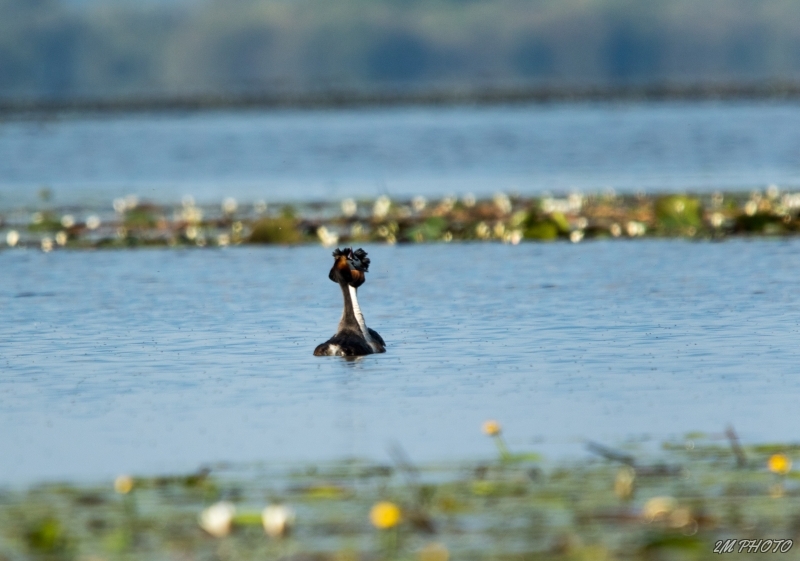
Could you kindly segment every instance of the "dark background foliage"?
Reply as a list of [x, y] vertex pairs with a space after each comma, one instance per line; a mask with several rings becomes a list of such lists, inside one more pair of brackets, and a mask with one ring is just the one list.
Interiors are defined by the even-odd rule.
[[785, 0], [415, 0], [184, 0], [137, 2], [122, 0], [0, 0], [0, 97], [8, 99], [64, 99], [86, 97], [174, 96], [268, 92], [324, 91], [332, 89], [381, 90], [448, 88], [667, 84], [760, 83], [767, 81], [794, 81], [800, 77], [800, 2]]

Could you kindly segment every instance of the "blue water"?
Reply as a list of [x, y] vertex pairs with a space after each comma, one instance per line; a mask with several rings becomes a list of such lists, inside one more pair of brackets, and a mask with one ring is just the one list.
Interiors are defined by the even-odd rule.
[[387, 340], [388, 353], [352, 361], [312, 356], [313, 348], [334, 333], [341, 309], [339, 289], [327, 279], [330, 251], [319, 247], [61, 252], [0, 251], [0, 369], [0, 482], [29, 482], [42, 479], [109, 477], [122, 472], [146, 473], [188, 470], [213, 460], [320, 460], [356, 456], [386, 459], [386, 444], [397, 440], [415, 461], [490, 456], [493, 444], [478, 429], [487, 417], [501, 420], [511, 449], [540, 451], [551, 457], [583, 453], [583, 438], [618, 444], [630, 438], [663, 439], [698, 430], [719, 434], [731, 422], [746, 441], [792, 440], [797, 438], [800, 352], [800, 242], [767, 240], [709, 243], [640, 240], [518, 245], [460, 244], [366, 247], [374, 261], [359, 297], [368, 323]]
[[478, 196], [506, 190], [526, 194], [575, 190], [596, 191], [611, 188], [621, 191], [756, 189], [774, 183], [786, 188], [800, 188], [800, 105], [793, 103], [755, 102], [739, 103], [658, 103], [553, 104], [499, 107], [403, 108], [326, 111], [239, 111], [203, 113], [169, 113], [0, 121], [0, 208], [31, 203], [44, 185], [53, 191], [55, 204], [110, 205], [112, 198], [132, 193], [158, 202], [176, 202], [187, 194], [204, 203], [217, 203], [227, 195], [246, 201], [328, 200], [356, 196], [438, 196], [471, 192]]

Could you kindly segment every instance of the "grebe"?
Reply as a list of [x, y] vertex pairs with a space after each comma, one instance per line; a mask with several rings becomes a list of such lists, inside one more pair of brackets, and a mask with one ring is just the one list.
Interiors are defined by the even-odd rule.
[[365, 274], [368, 270], [370, 260], [363, 248], [354, 251], [350, 248], [333, 251], [334, 264], [329, 273], [330, 280], [339, 284], [343, 293], [344, 303], [344, 309], [336, 334], [326, 342], [317, 346], [314, 352], [314, 356], [359, 356], [385, 352], [385, 343], [377, 332], [367, 327], [357, 299], [357, 288], [365, 282]]

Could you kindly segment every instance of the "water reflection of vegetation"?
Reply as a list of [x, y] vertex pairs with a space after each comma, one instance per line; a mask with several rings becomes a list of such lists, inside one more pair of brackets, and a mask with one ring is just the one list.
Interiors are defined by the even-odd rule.
[[[714, 438], [695, 433], [663, 445], [662, 451], [648, 454], [634, 447], [619, 452], [593, 443], [590, 447], [595, 455], [581, 461], [549, 463], [529, 454], [513, 455], [501, 444], [497, 460], [418, 467], [394, 452], [392, 465], [353, 461], [284, 469], [268, 465], [219, 465], [184, 477], [118, 478], [115, 485], [40, 485], [24, 491], [4, 490], [0, 502], [0, 559], [332, 559], [588, 559], [695, 559], [712, 557], [715, 541], [732, 538], [797, 539], [800, 528], [800, 485], [790, 459], [800, 453], [799, 446], [777, 444], [743, 447], [732, 432]], [[499, 430], [487, 424], [483, 431], [499, 439]]]
[[718, 239], [740, 235], [788, 236], [800, 233], [800, 194], [783, 193], [775, 186], [763, 192], [701, 195], [672, 194], [648, 196], [607, 194], [530, 198], [500, 194], [481, 201], [469, 196], [428, 201], [420, 196], [409, 200], [392, 200], [387, 197], [359, 201], [348, 199], [340, 203], [269, 207], [263, 202], [245, 206], [228, 197], [221, 205], [198, 206], [189, 196], [178, 206], [163, 206], [142, 202], [132, 196], [114, 201], [113, 211], [100, 212], [87, 210], [44, 208], [12, 211], [0, 217], [7, 245], [38, 246], [47, 251], [63, 246], [76, 248], [87, 247], [174, 246], [225, 246], [245, 243], [274, 244], [322, 243], [326, 245], [373, 242], [412, 243], [464, 241], [497, 241], [514, 244], [527, 240], [538, 241], [568, 240], [575, 243], [594, 238], [680, 237], [690, 239]]

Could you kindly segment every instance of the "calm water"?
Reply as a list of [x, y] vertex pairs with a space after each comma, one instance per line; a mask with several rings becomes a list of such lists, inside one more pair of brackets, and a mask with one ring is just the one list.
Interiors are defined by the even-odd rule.
[[527, 194], [575, 189], [594, 191], [610, 187], [621, 191], [751, 189], [775, 183], [783, 187], [800, 188], [800, 104], [757, 103], [652, 103], [648, 104], [562, 104], [504, 107], [414, 108], [325, 111], [230, 112], [144, 115], [0, 122], [0, 207], [35, 201], [36, 192], [45, 184], [53, 189], [56, 204], [109, 204], [112, 198], [130, 193], [162, 202], [175, 202], [188, 193], [201, 202], [216, 202], [229, 195], [245, 201], [331, 199], [348, 196], [403, 195], [490, 194], [503, 189]]
[[313, 347], [333, 334], [340, 312], [340, 292], [327, 278], [330, 251], [318, 247], [72, 252], [0, 251], [0, 300], [4, 317], [0, 329], [0, 481], [22, 482], [45, 478], [112, 476], [117, 473], [187, 470], [210, 460], [322, 460], [354, 455], [384, 459], [387, 442], [398, 440], [416, 461], [492, 455], [492, 443], [478, 432], [481, 421], [493, 417], [503, 422], [511, 448], [580, 455], [582, 438], [618, 443], [631, 436], [670, 437], [692, 430], [719, 432], [731, 421], [746, 440], [797, 439], [800, 353], [800, 243], [796, 241], [734, 241], [716, 244], [675, 241], [619, 241], [570, 244], [371, 246], [372, 270], [360, 296], [367, 320], [388, 342], [389, 353], [355, 361], [312, 357]]

